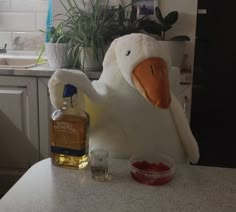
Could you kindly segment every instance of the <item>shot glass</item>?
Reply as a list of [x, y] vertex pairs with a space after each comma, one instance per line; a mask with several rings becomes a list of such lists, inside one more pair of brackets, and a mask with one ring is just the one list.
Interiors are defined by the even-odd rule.
[[108, 151], [107, 151], [103, 149], [95, 149], [90, 152], [90, 162], [91, 172], [92, 178], [98, 181], [105, 181], [109, 180], [108, 165]]

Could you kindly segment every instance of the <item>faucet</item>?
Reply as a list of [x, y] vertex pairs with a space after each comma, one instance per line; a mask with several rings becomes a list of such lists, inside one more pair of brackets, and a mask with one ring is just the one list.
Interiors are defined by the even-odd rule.
[[7, 49], [5, 48], [7, 48], [7, 44], [5, 43], [3, 48], [0, 48], [0, 54], [4, 54], [7, 53]]

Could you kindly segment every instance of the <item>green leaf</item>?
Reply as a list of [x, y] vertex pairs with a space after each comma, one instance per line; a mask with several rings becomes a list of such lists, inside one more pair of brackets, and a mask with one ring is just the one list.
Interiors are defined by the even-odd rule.
[[155, 13], [157, 18], [160, 23], [163, 23], [164, 21], [162, 14], [159, 8], [160, 7], [156, 7], [155, 9]]
[[163, 31], [163, 26], [160, 24], [154, 21], [150, 20], [144, 20], [140, 22], [140, 28], [141, 28], [145, 31], [152, 34], [156, 34], [160, 36], [161, 35], [161, 31]]
[[172, 27], [168, 25], [163, 25], [152, 20], [144, 20], [140, 22], [140, 28], [144, 29], [146, 32], [154, 34], [161, 35], [161, 32], [164, 32], [170, 29]]
[[170, 40], [175, 41], [190, 41], [190, 38], [188, 36], [184, 35], [179, 35], [177, 36], [176, 36], [170, 39]]
[[163, 32], [165, 32], [172, 28], [172, 26], [165, 24], [167, 25], [162, 25], [161, 29], [162, 29]]
[[167, 25], [171, 25], [170, 26], [174, 24], [178, 19], [178, 12], [176, 11], [172, 11], [174, 12], [171, 12], [168, 14], [167, 15], [164, 19], [164, 23]]
[[44, 44], [41, 48], [39, 55], [36, 62], [36, 65], [40, 64], [43, 60], [44, 61], [44, 59], [42, 57], [43, 54], [45, 50], [45, 46]]
[[137, 7], [133, 6], [132, 7], [130, 16], [130, 20], [131, 22], [135, 22], [137, 19]]

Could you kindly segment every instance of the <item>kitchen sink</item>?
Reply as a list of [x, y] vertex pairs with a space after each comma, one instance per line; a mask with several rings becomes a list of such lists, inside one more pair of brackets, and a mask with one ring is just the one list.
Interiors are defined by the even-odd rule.
[[0, 56], [0, 69], [11, 68], [29, 68], [35, 66], [36, 66], [36, 64], [37, 58], [20, 57], [3, 57], [1, 58]]

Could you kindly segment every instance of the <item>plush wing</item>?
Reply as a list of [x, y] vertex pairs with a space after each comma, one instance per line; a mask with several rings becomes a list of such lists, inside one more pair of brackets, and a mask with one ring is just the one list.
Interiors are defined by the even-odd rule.
[[49, 91], [49, 95], [52, 106], [57, 109], [60, 108], [63, 104], [63, 98], [62, 93], [63, 95], [64, 84], [56, 78], [56, 71], [51, 77], [49, 80], [48, 85]]
[[55, 109], [56, 108], [60, 108], [62, 105], [63, 101], [62, 92], [63, 94], [64, 85], [66, 84], [70, 84], [75, 86], [87, 96], [92, 100], [90, 101], [98, 102], [102, 99], [102, 95], [101, 95], [97, 92], [88, 78], [83, 72], [76, 70], [57, 70], [51, 77], [48, 84], [50, 97], [51, 102]]
[[170, 106], [170, 110], [176, 126], [178, 132], [183, 145], [189, 159], [191, 163], [197, 163], [199, 159], [199, 150], [198, 145], [192, 133], [188, 122], [185, 114], [181, 106], [176, 98], [174, 94], [171, 93], [171, 97], [172, 101]]

